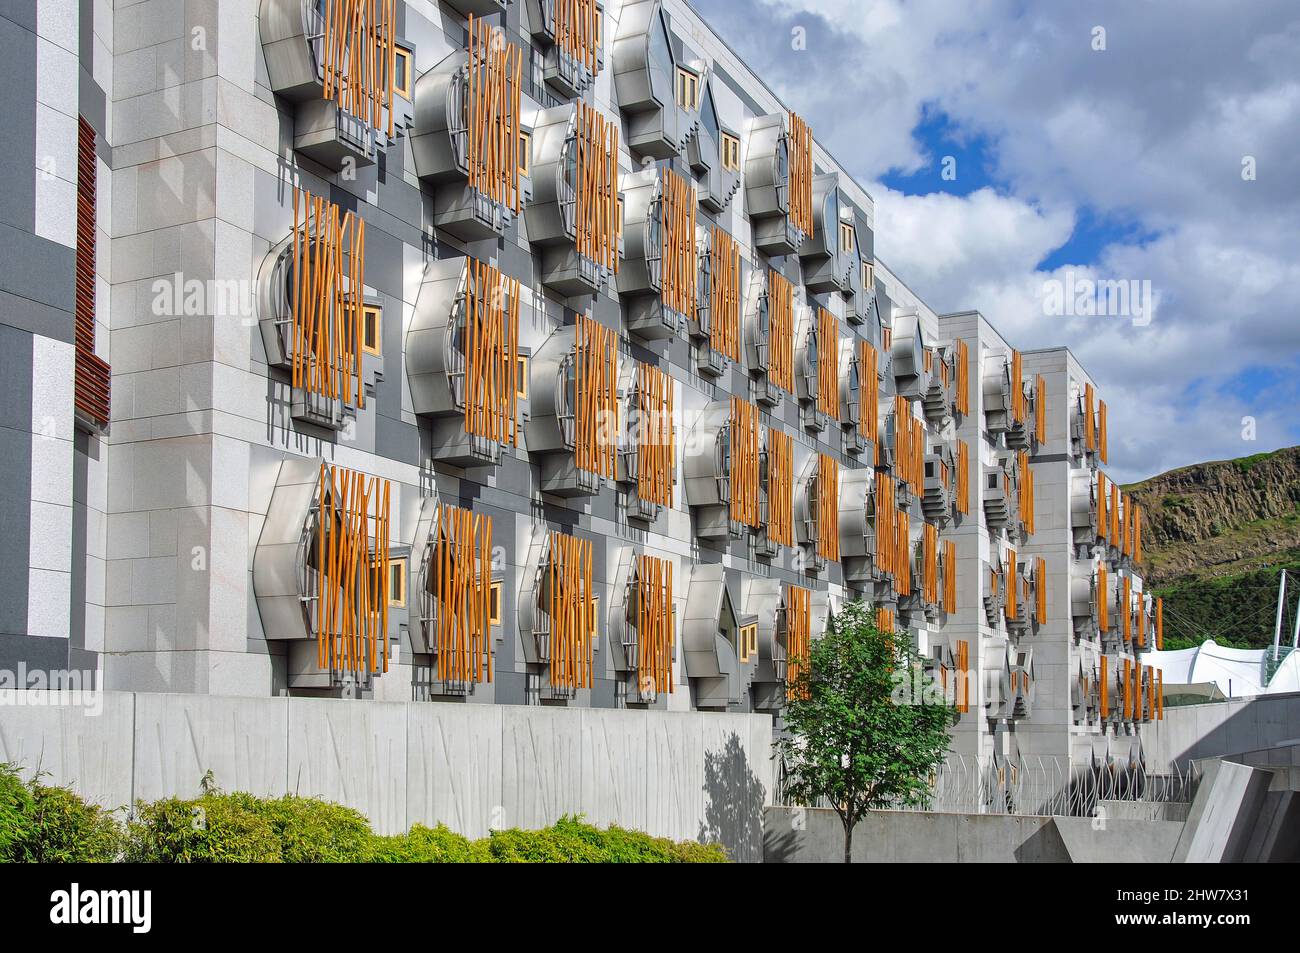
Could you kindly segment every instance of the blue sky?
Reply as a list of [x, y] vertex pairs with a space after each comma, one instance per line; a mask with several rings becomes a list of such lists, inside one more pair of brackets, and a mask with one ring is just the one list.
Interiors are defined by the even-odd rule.
[[[788, 104], [811, 122], [815, 137], [869, 190], [876, 202], [876, 246], [879, 257], [938, 312], [976, 307], [1022, 348], [1068, 343], [1096, 379], [1112, 410], [1112, 473], [1125, 482], [1200, 460], [1231, 458], [1300, 441], [1300, 166], [1300, 5], [1291, 0], [1223, 4], [1217, 0], [1098, 0], [1087, 4], [1027, 3], [1020, 0], [694, 0], [697, 9]], [[1087, 277], [1149, 281], [1160, 306], [1148, 327], [1113, 319], [1044, 320], [1042, 287], [1070, 270]], [[943, 176], [945, 156], [955, 160], [956, 178]]]

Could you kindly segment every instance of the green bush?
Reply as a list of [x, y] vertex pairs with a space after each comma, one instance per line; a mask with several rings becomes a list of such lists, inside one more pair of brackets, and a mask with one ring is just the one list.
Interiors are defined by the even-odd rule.
[[123, 844], [122, 830], [112, 813], [95, 804], [89, 803], [75, 793], [66, 789], [34, 783], [31, 787], [32, 800], [30, 832], [23, 846], [21, 859], [28, 862], [49, 863], [110, 863], [117, 860]]
[[435, 829], [416, 824], [408, 834], [388, 837], [374, 836], [368, 861], [382, 863], [469, 863], [492, 862], [492, 857], [486, 840], [473, 841], [448, 829], [445, 825], [439, 824]]
[[705, 845], [688, 841], [680, 843], [613, 826], [605, 831], [583, 822], [580, 817], [565, 816], [550, 828], [532, 831], [512, 829], [493, 832], [488, 842], [493, 861], [510, 863], [727, 863], [725, 851], [719, 845]]
[[12, 765], [0, 762], [0, 863], [22, 859], [17, 854], [30, 835], [33, 798], [28, 787], [21, 779]]
[[187, 801], [174, 798], [137, 803], [136, 816], [128, 825], [126, 857], [131, 862], [176, 863], [212, 862], [255, 863], [273, 863], [282, 861], [281, 845], [274, 828], [256, 799], [248, 794], [214, 794]]
[[254, 801], [253, 809], [268, 821], [279, 842], [281, 859], [287, 863], [353, 863], [366, 861], [375, 838], [365, 817], [353, 809], [317, 799], [290, 795], [281, 798]]

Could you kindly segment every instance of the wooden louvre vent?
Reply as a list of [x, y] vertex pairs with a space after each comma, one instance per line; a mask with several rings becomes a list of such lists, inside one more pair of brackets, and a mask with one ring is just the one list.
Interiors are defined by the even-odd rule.
[[666, 168], [661, 171], [661, 198], [660, 205], [662, 257], [661, 264], [661, 298], [665, 306], [691, 319], [696, 315], [696, 286], [698, 271], [696, 248], [696, 203], [694, 186], [682, 176]]
[[1023, 360], [1020, 351], [1012, 349], [1011, 358], [1010, 379], [1011, 391], [1011, 415], [1014, 422], [1018, 424], [1026, 423], [1027, 409], [1023, 381]]
[[493, 265], [472, 259], [467, 261], [465, 308], [465, 397], [464, 420], [466, 433], [515, 446], [517, 442], [517, 404], [520, 381], [519, 338], [519, 280], [503, 276]]
[[396, 0], [323, 0], [324, 30], [322, 40], [323, 97], [336, 103], [339, 108], [376, 131], [383, 129], [386, 116], [388, 138], [394, 138], [393, 100], [395, 69]]
[[575, 228], [575, 244], [578, 254], [617, 274], [619, 261], [618, 247], [619, 217], [617, 178], [618, 171], [619, 137], [618, 125], [610, 121], [598, 110], [580, 101], [576, 104], [575, 122], [576, 138], [573, 146], [577, 151], [577, 170]]
[[637, 558], [637, 630], [638, 636], [637, 669], [643, 692], [647, 686], [658, 692], [666, 689], [669, 693], [673, 692], [673, 668], [675, 644], [675, 635], [673, 623], [673, 566], [671, 560], [640, 554]]
[[943, 542], [943, 581], [942, 608], [945, 613], [950, 615], [956, 612], [957, 575], [958, 571], [956, 543], [950, 540]]
[[767, 432], [767, 482], [768, 504], [767, 533], [769, 541], [786, 546], [793, 546], [793, 436], [769, 428]]
[[591, 541], [552, 531], [549, 537], [548, 583], [549, 601], [546, 607], [550, 620], [550, 683], [553, 688], [568, 689], [591, 688], [593, 674], [592, 655], [595, 607], [592, 572], [593, 548]]
[[96, 331], [97, 182], [96, 133], [84, 117], [78, 117], [76, 234], [75, 255], [74, 354], [74, 407], [82, 417], [102, 429], [109, 424], [111, 375], [110, 366], [95, 353]]
[[470, 187], [517, 214], [521, 211], [521, 196], [519, 184], [520, 154], [520, 126], [523, 53], [517, 45], [503, 41], [487, 21], [470, 15], [468, 24], [469, 46], [465, 111], [466, 115], [468, 182]]
[[293, 386], [315, 395], [365, 407], [361, 357], [364, 329], [364, 299], [365, 221], [350, 211], [342, 214], [338, 206], [301, 188], [293, 191], [294, 224], [290, 294], [292, 311], [291, 374]]
[[388, 561], [390, 481], [322, 462], [318, 479], [318, 524], [309, 559], [315, 557], [316, 592], [306, 594], [312, 625], [318, 644], [318, 667], [357, 674], [388, 671]]
[[964, 415], [970, 415], [970, 378], [969, 367], [970, 363], [968, 342], [959, 338], [956, 343], [955, 394], [955, 408], [958, 413]]
[[816, 549], [817, 555], [828, 560], [835, 561], [840, 560], [840, 549], [838, 527], [838, 508], [839, 462], [834, 458], [826, 454], [819, 454], [816, 476], [817, 504], [816, 516], [818, 531]]
[[709, 304], [711, 321], [710, 328], [710, 347], [734, 361], [740, 361], [740, 246], [731, 235], [715, 225], [712, 229], [712, 240], [710, 246], [710, 271]]
[[611, 479], [614, 474], [615, 435], [618, 430], [618, 410], [616, 396], [617, 366], [617, 333], [585, 315], [578, 315], [575, 342], [576, 357], [575, 461], [578, 469]]
[[956, 509], [959, 514], [970, 515], [970, 473], [969, 446], [965, 440], [957, 439], [956, 463]]
[[673, 418], [674, 412], [674, 383], [670, 375], [661, 369], [642, 363], [637, 368], [637, 494], [643, 500], [672, 506], [674, 494], [675, 446]]
[[839, 420], [839, 387], [838, 368], [839, 340], [838, 323], [836, 318], [828, 309], [817, 307], [817, 345], [819, 358], [817, 372], [816, 406], [818, 410], [835, 420]]
[[935, 606], [940, 600], [938, 561], [939, 544], [937, 527], [927, 521], [923, 526], [922, 545], [922, 595], [924, 603]]
[[491, 612], [492, 518], [449, 504], [439, 506], [432, 578], [435, 582], [436, 620], [434, 635], [436, 650], [436, 676], [440, 681], [477, 682], [492, 681], [490, 628]]
[[[808, 661], [811, 644], [811, 590], [796, 586], [788, 586], [786, 596], [786, 646], [788, 662], [787, 677], [787, 685], [793, 686], [797, 683], [801, 671]], [[794, 691], [792, 687], [787, 692]]]
[[878, 352], [870, 342], [860, 339], [857, 343], [861, 386], [860, 397], [859, 430], [863, 437], [874, 444], [878, 443], [878, 401], [879, 397]]
[[730, 406], [730, 520], [749, 526], [758, 526], [760, 520], [759, 497], [759, 416], [756, 406], [742, 399], [732, 396]]
[[793, 365], [793, 285], [781, 273], [768, 269], [769, 348], [768, 375], [773, 385], [789, 393], [794, 390]]
[[789, 210], [788, 219], [803, 235], [811, 235], [813, 230], [813, 165], [812, 148], [813, 140], [810, 128], [802, 118], [793, 112], [789, 112]]

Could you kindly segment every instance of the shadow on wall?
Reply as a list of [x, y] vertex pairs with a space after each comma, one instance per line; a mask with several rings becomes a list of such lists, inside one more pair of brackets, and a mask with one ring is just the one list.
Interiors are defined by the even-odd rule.
[[740, 862], [760, 862], [763, 858], [763, 842], [762, 823], [765, 793], [760, 777], [752, 771], [741, 739], [733, 732], [728, 737], [721, 751], [706, 751], [704, 766], [705, 817], [698, 838], [702, 842], [716, 842], [725, 846], [733, 860]]

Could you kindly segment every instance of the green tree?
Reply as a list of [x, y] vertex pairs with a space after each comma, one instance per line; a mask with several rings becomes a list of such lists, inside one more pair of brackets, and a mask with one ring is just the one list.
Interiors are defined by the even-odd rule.
[[789, 735], [777, 745], [787, 771], [787, 790], [798, 803], [812, 804], [823, 797], [836, 811], [844, 827], [844, 862], [850, 862], [853, 829], [868, 811], [890, 805], [921, 804], [929, 798], [933, 773], [945, 758], [955, 712], [938, 690], [919, 692], [921, 660], [894, 635], [877, 629], [873, 609], [857, 601], [846, 605], [838, 616], [830, 616], [824, 637], [812, 640], [807, 659], [792, 660], [790, 696], [784, 718]]

